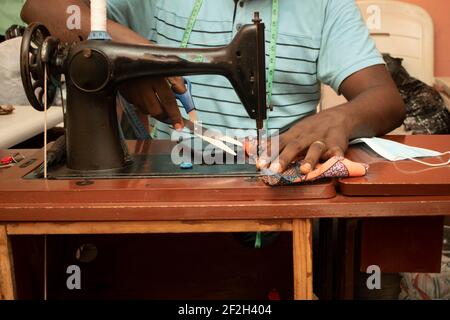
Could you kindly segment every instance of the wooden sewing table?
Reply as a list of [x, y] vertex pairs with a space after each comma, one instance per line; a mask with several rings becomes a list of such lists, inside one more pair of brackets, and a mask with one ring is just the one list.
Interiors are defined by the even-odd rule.
[[[13, 168], [0, 170], [0, 299], [16, 299], [13, 261], [9, 236], [16, 235], [168, 233], [235, 232], [282, 231], [292, 232], [293, 245], [294, 299], [313, 299], [312, 272], [312, 219], [345, 217], [360, 218], [387, 217], [438, 216], [450, 215], [450, 194], [419, 196], [392, 195], [348, 196], [336, 192], [336, 183], [332, 181], [306, 186], [271, 188], [264, 185], [259, 180], [242, 177], [174, 179], [111, 179], [90, 181], [76, 180], [25, 180], [21, 178], [42, 161], [42, 152], [38, 150], [20, 150], [27, 158]], [[341, 190], [347, 188], [349, 193], [359, 190], [353, 183], [375, 186], [379, 181], [371, 181], [386, 169], [374, 164], [366, 180], [343, 180], [339, 182]], [[147, 145], [138, 143], [133, 146], [135, 153], [148, 149]], [[441, 139], [440, 149], [449, 149], [449, 139]], [[392, 191], [402, 189], [401, 184], [391, 184]], [[3, 150], [0, 155], [11, 154], [12, 150]]]

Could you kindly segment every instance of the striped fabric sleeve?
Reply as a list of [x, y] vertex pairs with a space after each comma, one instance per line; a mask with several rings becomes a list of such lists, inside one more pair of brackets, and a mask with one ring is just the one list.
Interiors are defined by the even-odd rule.
[[340, 86], [345, 79], [354, 73], [368, 67], [379, 64], [384, 64], [382, 57], [377, 49], [361, 16], [361, 14], [354, 0], [329, 0], [326, 8], [324, 26], [322, 36], [321, 50], [318, 61], [318, 77], [320, 81], [331, 86], [338, 93]]

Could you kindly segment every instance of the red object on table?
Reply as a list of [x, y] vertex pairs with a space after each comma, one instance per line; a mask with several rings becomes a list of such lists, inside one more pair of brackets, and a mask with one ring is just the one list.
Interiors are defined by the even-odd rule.
[[12, 156], [8, 156], [1, 158], [0, 162], [2, 165], [6, 165], [11, 164], [14, 160]]

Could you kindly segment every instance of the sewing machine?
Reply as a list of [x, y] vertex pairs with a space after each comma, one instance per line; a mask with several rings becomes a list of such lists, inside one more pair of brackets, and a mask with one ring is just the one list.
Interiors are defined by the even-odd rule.
[[[51, 178], [110, 177], [134, 176], [138, 177], [171, 175], [179, 169], [170, 162], [170, 157], [152, 154], [136, 157], [131, 154], [119, 131], [116, 109], [116, 97], [118, 93], [118, 86], [130, 79], [154, 76], [179, 76], [205, 74], [215, 74], [224, 76], [229, 80], [238, 95], [250, 118], [255, 119], [258, 132], [263, 128], [263, 122], [266, 117], [266, 99], [264, 26], [256, 12], [252, 23], [243, 27], [228, 46], [217, 48], [186, 49], [160, 46], [124, 44], [108, 40], [89, 40], [71, 44], [63, 43], [51, 35], [44, 25], [37, 23], [31, 23], [24, 33], [21, 50], [21, 74], [26, 94], [32, 106], [37, 110], [44, 111], [46, 97], [49, 106], [55, 96], [64, 74], [67, 92], [67, 102], [64, 119], [66, 131], [65, 147], [67, 161], [64, 167], [51, 174]], [[221, 166], [225, 168], [203, 166], [198, 173], [212, 176], [226, 172], [239, 175], [249, 172], [249, 166]]]

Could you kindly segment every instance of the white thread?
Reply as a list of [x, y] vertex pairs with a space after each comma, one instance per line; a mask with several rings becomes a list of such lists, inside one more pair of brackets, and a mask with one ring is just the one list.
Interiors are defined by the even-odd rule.
[[[407, 159], [427, 166], [434, 167], [438, 167], [445, 166], [450, 164], [450, 159], [446, 162], [435, 164], [426, 162], [416, 159], [408, 157]], [[444, 156], [442, 155], [450, 154], [450, 151], [448, 151], [443, 153], [442, 153], [438, 156]], [[397, 160], [393, 160], [396, 161], [401, 160], [399, 159]], [[399, 158], [401, 158], [400, 156]]]
[[107, 17], [106, 0], [91, 0], [91, 4], [90, 8], [91, 12], [91, 32], [95, 31], [99, 31], [106, 32], [107, 30]]
[[47, 301], [47, 235], [44, 235], [44, 301]]
[[44, 179], [47, 179], [47, 123], [48, 119], [47, 108], [47, 66], [48, 65], [44, 64]]

